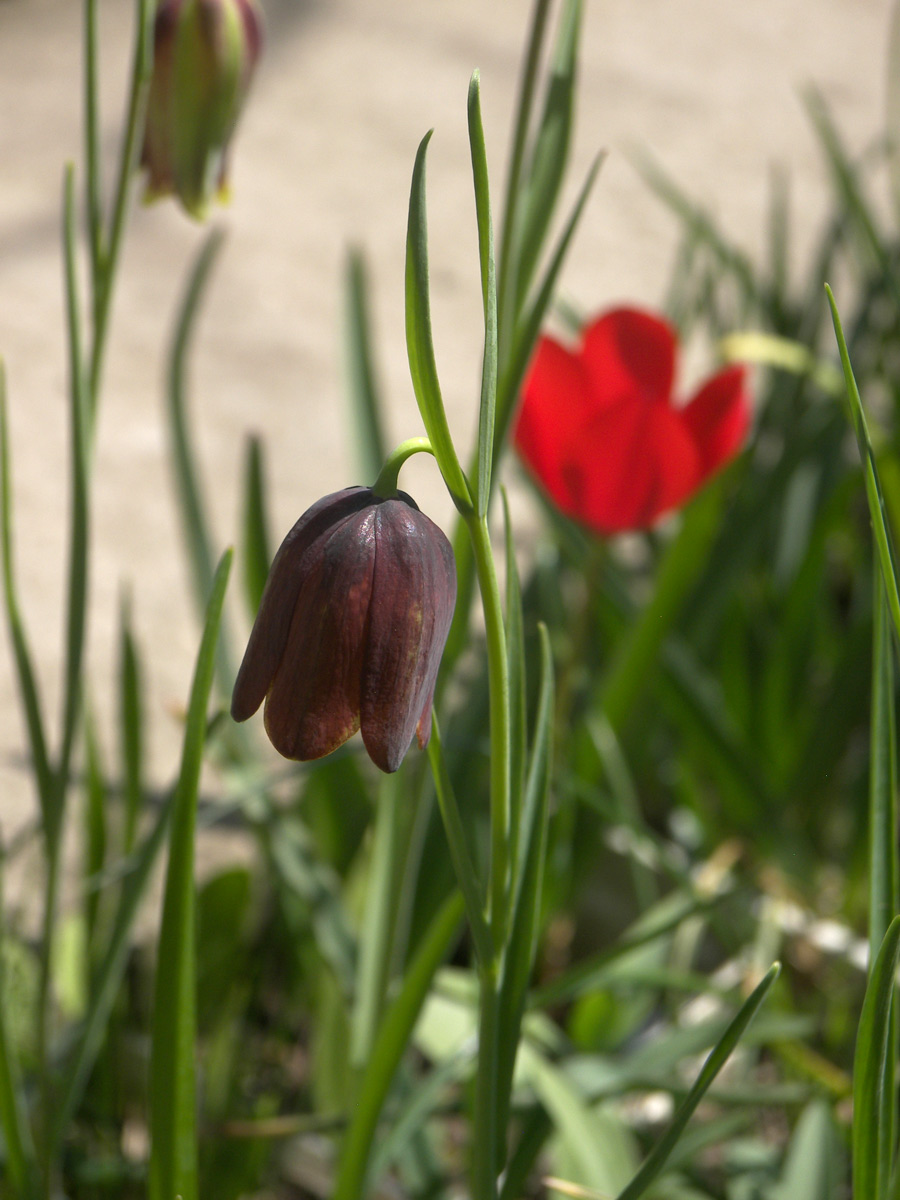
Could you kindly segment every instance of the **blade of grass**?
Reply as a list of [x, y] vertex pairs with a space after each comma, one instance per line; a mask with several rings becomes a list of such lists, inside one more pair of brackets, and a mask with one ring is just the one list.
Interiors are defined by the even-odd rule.
[[263, 451], [259, 437], [252, 436], [247, 439], [245, 461], [243, 514], [244, 590], [250, 615], [254, 618], [258, 609], [268, 574], [271, 558], [266, 512]]
[[864, 483], [872, 522], [873, 534], [881, 567], [888, 605], [896, 637], [900, 640], [900, 591], [898, 587], [898, 572], [893, 544], [886, 516], [884, 500], [878, 475], [876, 459], [871, 443], [864, 411], [850, 360], [838, 310], [831, 288], [826, 283], [825, 288], [829, 303], [844, 374], [850, 415], [862, 462]]
[[518, 312], [515, 306], [517, 257], [514, 251], [514, 237], [518, 223], [519, 205], [523, 196], [522, 176], [543, 43], [550, 4], [548, 0], [535, 0], [519, 91], [506, 186], [501, 245], [498, 267], [498, 306], [500, 330], [500, 351], [504, 358], [509, 348], [510, 335], [518, 319]]
[[167, 403], [173, 465], [181, 520], [186, 543], [198, 611], [203, 612], [208, 602], [214, 573], [214, 556], [209, 524], [200, 490], [187, 418], [186, 365], [201, 301], [224, 239], [222, 229], [213, 229], [205, 239], [189, 276], [188, 283], [176, 318], [174, 334], [168, 360], [167, 385]]
[[342, 1146], [333, 1200], [356, 1200], [364, 1194], [373, 1142], [382, 1110], [400, 1060], [410, 1041], [415, 1024], [434, 976], [458, 933], [464, 907], [461, 895], [455, 892], [437, 913], [411, 963], [398, 993], [386, 1013], [374, 1045], [372, 1055], [364, 1075], [356, 1106]]
[[124, 975], [132, 945], [132, 933], [138, 912], [147, 892], [152, 872], [166, 838], [174, 797], [174, 792], [165, 802], [151, 831], [130, 857], [109, 943], [94, 982], [89, 1009], [78, 1039], [74, 1055], [67, 1065], [58, 1092], [50, 1141], [51, 1160], [55, 1161], [94, 1064], [102, 1046], [108, 1022]]
[[183, 1200], [198, 1200], [195, 1053], [196, 1021], [196, 978], [194, 841], [198, 790], [205, 740], [208, 702], [214, 674], [219, 627], [232, 557], [230, 549], [224, 554], [214, 578], [189, 701], [179, 779], [175, 791], [161, 926], [159, 937], [150, 1065], [150, 1129], [149, 1194], [152, 1200], [168, 1200], [177, 1195]]
[[883, 1093], [885, 1086], [893, 1087], [895, 1063], [890, 1051], [894, 980], [900, 948], [900, 916], [896, 916], [889, 926], [870, 972], [858, 1028], [853, 1074], [852, 1170], [854, 1195], [879, 1200], [887, 1200], [891, 1171], [884, 1171], [894, 1147], [885, 1147], [881, 1142], [888, 1132], [882, 1128], [881, 1120], [884, 1109]]
[[521, 1026], [538, 943], [546, 852], [551, 770], [551, 743], [554, 709], [554, 676], [548, 630], [542, 623], [539, 627], [541, 647], [541, 671], [537, 713], [519, 835], [518, 872], [513, 882], [511, 931], [504, 953], [499, 999], [499, 1025], [502, 1032], [499, 1047], [499, 1126], [501, 1137], [505, 1137]]
[[564, 260], [604, 157], [599, 154], [591, 166], [568, 220], [560, 236], [540, 284], [530, 305], [524, 308], [514, 330], [508, 358], [504, 355], [504, 368], [499, 381], [494, 443], [494, 459], [498, 461], [518, 398], [518, 394], [543, 320], [551, 301]]
[[470, 81], [467, 107], [469, 136], [475, 195], [485, 332], [476, 462], [476, 513], [480, 518], [487, 514], [491, 491], [492, 459], [497, 393], [498, 365], [498, 334], [497, 289], [488, 171], [480, 102], [480, 75], [475, 70]]
[[6, 1177], [12, 1192], [10, 1200], [29, 1200], [36, 1194], [33, 1187], [36, 1177], [34, 1151], [31, 1142], [15, 1048], [10, 1042], [6, 1026], [7, 1003], [5, 998], [4, 939], [3, 915], [2, 874], [6, 848], [0, 845], [0, 1127], [4, 1144]]
[[123, 851], [127, 856], [133, 849], [142, 802], [143, 722], [140, 661], [131, 628], [130, 602], [124, 596], [120, 606], [119, 699], [119, 711], [120, 755], [123, 785], [124, 826], [122, 840]]
[[406, 250], [405, 286], [406, 306], [406, 340], [411, 377], [420, 413], [442, 475], [457, 508], [464, 514], [472, 511], [472, 496], [451, 437], [441, 394], [434, 354], [430, 313], [427, 229], [425, 199], [425, 173], [426, 151], [432, 134], [429, 130], [419, 145], [413, 171], [410, 195]]
[[574, 110], [575, 80], [582, 5], [580, 0], [568, 0], [562, 12], [544, 104], [524, 182], [525, 190], [520, 212], [520, 226], [515, 237], [517, 309], [521, 309], [533, 278], [564, 177], [572, 133]]
[[507, 661], [509, 674], [510, 718], [511, 739], [510, 748], [510, 813], [511, 877], [514, 895], [518, 876], [520, 853], [520, 830], [527, 763], [527, 697], [525, 663], [524, 622], [520, 582], [515, 553], [512, 522], [506, 490], [502, 487], [505, 545]]
[[642, 690], [648, 681], [667, 634], [677, 620], [689, 592], [706, 563], [719, 525], [720, 506], [717, 488], [712, 487], [705, 490], [687, 509], [682, 529], [667, 549], [659, 566], [653, 594], [620, 645], [601, 690], [600, 704], [615, 733], [620, 734]]
[[458, 885], [463, 896], [472, 937], [479, 961], [488, 963], [493, 955], [493, 945], [486, 920], [483, 893], [468, 847], [465, 830], [444, 756], [438, 722], [433, 713], [431, 738], [428, 745], [428, 755], [448, 845]]
[[0, 358], [0, 511], [4, 598], [21, 702], [24, 713], [43, 825], [48, 823], [52, 777], [40, 699], [31, 653], [20, 613], [14, 563], [13, 542], [12, 487], [4, 362]]
[[644, 1193], [663, 1168], [670, 1154], [709, 1087], [739, 1042], [744, 1032], [761, 1006], [780, 973], [780, 964], [776, 963], [769, 970], [745, 1002], [707, 1058], [690, 1092], [677, 1110], [667, 1131], [659, 1140], [633, 1179], [619, 1195], [617, 1200], [635, 1200]]
[[388, 446], [383, 427], [383, 408], [376, 384], [372, 351], [371, 325], [368, 307], [368, 290], [364, 257], [359, 250], [352, 250], [348, 256], [345, 271], [345, 298], [344, 341], [346, 372], [351, 414], [351, 426], [355, 434], [355, 445], [360, 478], [369, 481], [376, 479], [388, 454]]

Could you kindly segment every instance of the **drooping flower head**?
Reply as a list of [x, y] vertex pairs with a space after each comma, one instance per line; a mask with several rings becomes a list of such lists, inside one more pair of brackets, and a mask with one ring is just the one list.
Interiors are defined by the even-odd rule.
[[192, 216], [202, 218], [213, 199], [227, 195], [227, 159], [229, 142], [234, 131], [261, 48], [263, 19], [255, 0], [160, 0], [154, 27], [154, 58], [141, 162], [148, 172], [147, 197], [151, 199], [174, 193]]
[[415, 734], [422, 749], [429, 741], [434, 687], [455, 604], [456, 576], [452, 548], [444, 535], [405, 492], [383, 500], [367, 487], [352, 487], [320, 499], [294, 524], [275, 557], [234, 689], [231, 710], [236, 722], [249, 718], [265, 699], [265, 726], [275, 748], [287, 758], [305, 761], [328, 755], [359, 729], [367, 752], [380, 769], [393, 773], [399, 766]]
[[679, 507], [715, 472], [738, 452], [749, 428], [750, 411], [743, 366], [732, 366], [711, 377], [684, 406], [672, 401], [677, 339], [670, 325], [653, 314], [621, 307], [598, 317], [583, 329], [578, 347], [570, 350], [550, 337], [541, 337], [525, 383], [513, 441], [528, 469], [560, 510], [602, 535], [648, 528], [664, 514]]

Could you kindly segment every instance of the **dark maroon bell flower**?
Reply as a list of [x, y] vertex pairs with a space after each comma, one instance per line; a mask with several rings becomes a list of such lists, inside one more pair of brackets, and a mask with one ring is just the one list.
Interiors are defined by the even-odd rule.
[[359, 729], [368, 755], [385, 773], [397, 770], [415, 734], [422, 749], [430, 737], [432, 700], [438, 668], [452, 618], [456, 594], [455, 566], [451, 546], [442, 532], [404, 492], [382, 500], [369, 488], [353, 487], [322, 498], [303, 515], [287, 535], [272, 564], [250, 639], [235, 683], [231, 711], [236, 722], [248, 719], [265, 699], [265, 727], [274, 747], [285, 757], [306, 762], [331, 753]]

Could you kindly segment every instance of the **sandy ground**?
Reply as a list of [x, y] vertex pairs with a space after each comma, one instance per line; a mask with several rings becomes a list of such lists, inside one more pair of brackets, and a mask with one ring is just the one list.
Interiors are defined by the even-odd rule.
[[[246, 433], [255, 429], [267, 440], [273, 524], [279, 536], [315, 498], [355, 480], [346, 434], [340, 351], [341, 273], [348, 245], [363, 245], [371, 268], [380, 375], [396, 440], [421, 433], [405, 363], [402, 299], [403, 246], [410, 171], [419, 138], [433, 125], [428, 180], [436, 344], [446, 400], [461, 441], [468, 445], [477, 397], [480, 307], [465, 116], [466, 87], [473, 67], [481, 68], [485, 121], [496, 196], [500, 194], [519, 59], [531, 4], [510, 0], [268, 0], [268, 47], [236, 146], [233, 204], [215, 217], [229, 232], [201, 323], [193, 368], [193, 417], [210, 506], [222, 546], [236, 538], [240, 458]], [[658, 304], [668, 275], [678, 227], [628, 163], [628, 147], [645, 147], [753, 253], [762, 247], [770, 170], [777, 163], [790, 169], [796, 246], [807, 245], [826, 203], [822, 164], [799, 94], [811, 82], [821, 88], [850, 146], [864, 147], [882, 128], [888, 0], [597, 0], [587, 3], [576, 144], [567, 196], [571, 198], [598, 148], [610, 151], [564, 276], [564, 291], [587, 311], [619, 301]], [[58, 709], [67, 508], [66, 358], [63, 338], [59, 220], [62, 163], [79, 157], [80, 6], [73, 0], [0, 0], [0, 349], [7, 366], [15, 483], [16, 553], [22, 602], [51, 725]], [[98, 441], [89, 658], [92, 693], [108, 758], [115, 752], [113, 713], [117, 612], [122, 589], [129, 590], [146, 673], [152, 777], [165, 783], [176, 771], [180, 727], [171, 712], [185, 701], [198, 636], [174, 511], [162, 414], [162, 355], [177, 299], [203, 233], [169, 203], [134, 213], [117, 297]], [[34, 797], [24, 761], [24, 733], [5, 635], [0, 640], [0, 822], [7, 837], [34, 813]], [[131, 35], [130, 4], [102, 0], [103, 135], [109, 161], [117, 139]], [[416, 460], [404, 473], [404, 483], [439, 521], [451, 512], [430, 464]]]

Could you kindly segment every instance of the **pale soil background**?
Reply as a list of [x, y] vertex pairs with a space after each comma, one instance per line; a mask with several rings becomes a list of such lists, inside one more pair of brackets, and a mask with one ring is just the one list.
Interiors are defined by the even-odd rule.
[[[428, 181], [434, 319], [439, 367], [453, 426], [466, 446], [473, 426], [480, 359], [480, 300], [465, 116], [466, 89], [472, 68], [479, 67], [495, 199], [500, 197], [520, 55], [531, 5], [517, 0], [269, 0], [267, 48], [235, 147], [232, 205], [214, 216], [229, 231], [200, 326], [193, 366], [193, 422], [220, 545], [236, 537], [240, 462], [246, 432], [259, 431], [267, 441], [273, 525], [279, 538], [314, 498], [356, 481], [346, 438], [340, 343], [342, 265], [349, 244], [364, 246], [371, 271], [380, 381], [389, 401], [394, 440], [421, 433], [405, 362], [402, 298], [403, 251], [409, 178], [418, 139], [433, 125]], [[678, 227], [628, 163], [628, 147], [644, 147], [752, 253], [762, 250], [771, 167], [790, 170], [796, 251], [808, 246], [827, 202], [823, 164], [799, 92], [812, 82], [822, 91], [850, 147], [863, 148], [883, 129], [888, 0], [587, 0], [570, 202], [596, 150], [610, 150], [564, 275], [564, 292], [587, 311], [622, 301], [658, 304], [669, 273]], [[67, 433], [59, 223], [62, 163], [80, 154], [80, 5], [73, 0], [0, 0], [0, 350], [7, 365], [15, 482], [16, 554], [23, 607], [48, 712], [58, 711], [67, 516]], [[115, 751], [113, 707], [119, 596], [128, 588], [146, 673], [152, 779], [162, 785], [176, 772], [180, 729], [174, 713], [186, 698], [198, 636], [172, 499], [162, 416], [162, 356], [178, 295], [203, 233], [170, 203], [138, 209], [130, 231], [115, 308], [98, 442], [89, 659], [92, 694], [108, 759]], [[7, 838], [36, 811], [24, 757], [25, 738], [4, 628], [0, 641], [0, 823]], [[102, 2], [103, 138], [110, 162], [116, 144], [132, 32], [130, 3]], [[416, 460], [402, 479], [435, 518], [446, 523], [451, 511], [430, 463]]]

